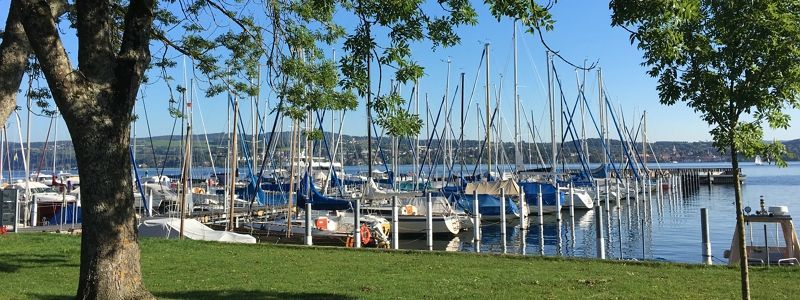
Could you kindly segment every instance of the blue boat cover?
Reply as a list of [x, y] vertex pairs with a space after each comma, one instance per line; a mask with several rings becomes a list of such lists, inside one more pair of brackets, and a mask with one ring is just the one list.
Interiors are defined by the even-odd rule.
[[[64, 208], [59, 208], [55, 213], [50, 219], [49, 222], [51, 225], [56, 224], [72, 224], [73, 218], [73, 214], [78, 213], [75, 217], [77, 223], [82, 223], [82, 215], [80, 206], [76, 209], [75, 204], [71, 204]], [[63, 215], [63, 221], [62, 218], [62, 213]]]
[[[538, 199], [539, 191], [542, 190], [542, 201], [543, 205], [548, 206], [556, 206], [556, 194], [557, 188], [553, 185], [548, 183], [530, 182], [519, 182], [518, 184], [523, 190], [526, 196], [527, 203], [531, 206], [538, 206]], [[562, 192], [558, 192], [561, 205], [565, 205], [564, 193]]]
[[[501, 209], [501, 202], [500, 198], [493, 195], [479, 194], [478, 197], [478, 208], [481, 215], [490, 216], [499, 216]], [[473, 213], [473, 196], [464, 196], [459, 199], [459, 205], [468, 213]], [[515, 202], [510, 198], [506, 198], [506, 214], [512, 214], [519, 215], [519, 209]]]
[[[351, 202], [347, 200], [327, 197], [319, 193], [309, 175], [306, 174], [300, 184], [298, 194], [297, 203], [300, 208], [304, 208], [307, 201], [310, 202], [312, 210], [345, 210], [353, 208]], [[306, 194], [310, 193], [310, 195]]]

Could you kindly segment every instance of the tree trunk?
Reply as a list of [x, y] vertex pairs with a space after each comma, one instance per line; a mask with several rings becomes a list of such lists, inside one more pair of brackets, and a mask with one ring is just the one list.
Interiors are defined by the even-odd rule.
[[734, 181], [736, 214], [737, 222], [736, 224], [738, 235], [738, 246], [740, 255], [740, 259], [739, 263], [740, 267], [742, 299], [750, 300], [749, 277], [748, 255], [745, 246], [745, 225], [742, 204], [742, 197], [738, 156], [738, 150], [734, 139], [732, 137], [731, 142], [730, 150]]
[[31, 48], [38, 59], [55, 101], [63, 116], [72, 138], [82, 184], [81, 195], [83, 215], [80, 276], [77, 299], [149, 299], [154, 297], [144, 288], [141, 277], [138, 239], [136, 230], [129, 148], [129, 135], [135, 98], [145, 70], [150, 61], [149, 34], [152, 23], [155, 0], [131, 0], [125, 15], [124, 30], [119, 51], [114, 51], [111, 39], [117, 29], [113, 26], [110, 2], [85, 0], [76, 2], [76, 24], [79, 41], [78, 70], [73, 69], [64, 47], [47, 1], [33, 0], [12, 0], [18, 6], [12, 13], [18, 14]]
[[[135, 217], [130, 157], [128, 152], [129, 142], [130, 122], [121, 121], [130, 116], [97, 115], [89, 118], [64, 118], [73, 139], [78, 141], [74, 146], [82, 184], [81, 195], [83, 213], [81, 253], [80, 281], [77, 292], [77, 299], [140, 299], [152, 297], [145, 289], [141, 279], [139, 246], [135, 224]], [[89, 97], [102, 97], [111, 93], [102, 90], [98, 95], [85, 95]]]

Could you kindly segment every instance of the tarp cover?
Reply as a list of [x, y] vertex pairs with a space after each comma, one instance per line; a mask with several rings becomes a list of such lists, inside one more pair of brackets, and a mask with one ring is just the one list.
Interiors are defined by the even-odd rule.
[[520, 194], [520, 189], [518, 185], [512, 180], [501, 180], [503, 181], [485, 182], [478, 182], [468, 183], [465, 189], [465, 195], [472, 195], [476, 190], [479, 195], [501, 195], [501, 189], [505, 189], [505, 195], [510, 196], [516, 196]]
[[[240, 243], [255, 244], [256, 240], [253, 236], [223, 231], [216, 231], [204, 225], [198, 221], [193, 219], [184, 219], [184, 237], [194, 240], [215, 241], [221, 242]], [[180, 218], [159, 218], [146, 220], [138, 226], [139, 236], [144, 237], [179, 238], [180, 222]]]

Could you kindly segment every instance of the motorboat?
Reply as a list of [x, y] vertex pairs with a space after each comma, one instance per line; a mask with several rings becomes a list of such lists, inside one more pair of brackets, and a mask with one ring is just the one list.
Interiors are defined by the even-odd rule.
[[[784, 206], [770, 207], [766, 209], [762, 198], [761, 203], [761, 209], [753, 214], [749, 214], [751, 208], [744, 209], [747, 214], [743, 217], [749, 229], [749, 240], [745, 241], [745, 249], [749, 265], [800, 265], [800, 245], [793, 225], [792, 218], [788, 213], [788, 208]], [[725, 257], [729, 259], [728, 265], [739, 265], [741, 257], [738, 245], [740, 233], [738, 225], [733, 236], [730, 250], [725, 251]]]

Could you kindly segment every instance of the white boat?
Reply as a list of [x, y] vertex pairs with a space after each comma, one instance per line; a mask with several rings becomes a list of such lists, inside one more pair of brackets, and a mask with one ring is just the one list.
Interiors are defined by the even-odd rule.
[[[21, 202], [26, 203], [28, 211], [31, 211], [31, 218], [35, 218], [37, 224], [42, 223], [47, 223], [56, 213], [60, 209], [65, 206], [76, 203], [77, 199], [74, 195], [65, 192], [59, 193], [51, 187], [39, 182], [30, 182], [18, 181], [12, 187], [17, 190]], [[26, 198], [26, 184], [30, 191], [31, 199]], [[37, 205], [34, 207], [34, 202]]]
[[[255, 244], [256, 240], [253, 236], [230, 232], [214, 230], [193, 219], [184, 219], [184, 225], [183, 236], [193, 240], [215, 241], [222, 242]], [[180, 237], [180, 218], [155, 218], [146, 220], [138, 226], [138, 233], [140, 237], [176, 238]]]
[[754, 160], [754, 164], [757, 165], [763, 165], [763, 161], [760, 155], [756, 155]]
[[[312, 210], [312, 218], [313, 222], [312, 231], [312, 236], [350, 236], [354, 231], [354, 215], [350, 212], [346, 212], [334, 211], [331, 213], [323, 215], [315, 215]], [[389, 245], [389, 237], [388, 237], [390, 225], [389, 221], [381, 217], [367, 214], [360, 216], [362, 244]], [[289, 223], [285, 215], [274, 220], [262, 221], [253, 221], [243, 226], [271, 233], [284, 234], [289, 230], [294, 235], [304, 235], [306, 230], [305, 225], [305, 216], [303, 215], [291, 219], [291, 229], [289, 229]]]
[[398, 201], [398, 227], [397, 229], [400, 234], [427, 234], [427, 215], [431, 213], [433, 234], [438, 235], [445, 234], [454, 235], [461, 231], [461, 222], [455, 211], [450, 205], [446, 198], [442, 197], [432, 197], [432, 211], [428, 213], [427, 204], [427, 198], [422, 196], [415, 192], [400, 192], [380, 189], [373, 181], [368, 181], [365, 186], [363, 198], [368, 199], [366, 204], [362, 207], [362, 211], [378, 215], [393, 221], [391, 202], [392, 197], [397, 197]]
[[[582, 210], [589, 210], [594, 208], [595, 202], [587, 190], [582, 188], [573, 188], [572, 192], [574, 196], [573, 200], [574, 208]], [[570, 195], [570, 189], [567, 187], [560, 187], [559, 190], [565, 194], [565, 208], [569, 208], [570, 203], [569, 199]]]
[[[768, 264], [779, 265], [800, 265], [800, 245], [792, 222], [792, 218], [788, 213], [787, 207], [783, 206], [764, 208], [763, 198], [760, 210], [754, 214], [744, 216], [745, 222], [749, 227], [750, 238], [746, 243], [747, 260], [749, 265], [763, 265]], [[739, 250], [739, 231], [737, 226], [734, 232], [730, 250], [725, 251], [724, 257], [729, 259], [729, 265], [738, 265], [741, 258]], [[750, 210], [748, 206], [745, 210], [748, 214]]]
[[[397, 229], [399, 234], [415, 234], [422, 235], [427, 234], [427, 221], [428, 217], [427, 204], [427, 198], [423, 197], [413, 197], [409, 198], [398, 199], [398, 227]], [[442, 197], [432, 197], [432, 231], [434, 235], [457, 235], [461, 230], [461, 220], [452, 208], [446, 198]], [[379, 215], [389, 220], [393, 220], [391, 203], [371, 201], [373, 202], [362, 207], [363, 211]]]

